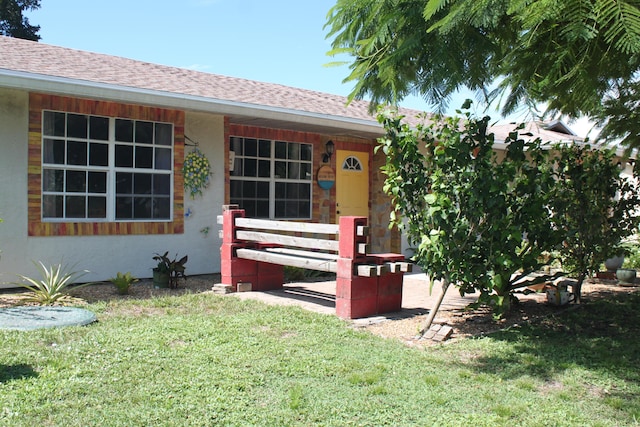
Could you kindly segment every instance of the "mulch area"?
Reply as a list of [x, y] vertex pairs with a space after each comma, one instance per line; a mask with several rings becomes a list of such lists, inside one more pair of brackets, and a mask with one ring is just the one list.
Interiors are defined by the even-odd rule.
[[[546, 303], [542, 295], [538, 295], [537, 298], [522, 298], [504, 318], [499, 321], [493, 320], [491, 311], [485, 308], [468, 311], [463, 309], [443, 310], [438, 313], [434, 323], [448, 325], [453, 328], [453, 333], [448, 342], [473, 336], [480, 336], [499, 330], [528, 322], [536, 322], [576, 306], [555, 307]], [[62, 302], [66, 305], [83, 305], [95, 302], [128, 299], [143, 299], [166, 295], [177, 295], [185, 293], [195, 293], [210, 292], [213, 285], [220, 282], [220, 275], [191, 276], [185, 281], [181, 281], [178, 289], [154, 289], [150, 279], [145, 279], [133, 285], [128, 295], [119, 295], [113, 285], [107, 282], [84, 287], [72, 288], [68, 299]], [[436, 344], [438, 342], [416, 338], [426, 322], [427, 314], [391, 317], [383, 321], [361, 324], [353, 327], [364, 328], [377, 335], [388, 338], [397, 339], [408, 345], [424, 347]], [[589, 279], [583, 286], [582, 294], [584, 305], [596, 299], [607, 298], [615, 294], [640, 292], [640, 287], [619, 286], [616, 281], [600, 279]], [[0, 290], [0, 308], [25, 304], [25, 293], [19, 290]]]

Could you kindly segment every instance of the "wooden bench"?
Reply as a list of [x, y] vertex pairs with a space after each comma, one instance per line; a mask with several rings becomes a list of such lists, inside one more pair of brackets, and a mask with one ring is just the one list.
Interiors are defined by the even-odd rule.
[[223, 215], [218, 217], [218, 223], [222, 224], [221, 269], [222, 283], [237, 289], [238, 283], [251, 283], [251, 289], [255, 291], [272, 290], [282, 288], [284, 280], [284, 266], [289, 266], [336, 273], [336, 314], [343, 318], [358, 318], [401, 310], [403, 274], [412, 270], [412, 264], [407, 262], [401, 254], [368, 254], [368, 229], [366, 217], [342, 216], [339, 224], [329, 224], [253, 219], [245, 217], [245, 211], [232, 205], [223, 207]]

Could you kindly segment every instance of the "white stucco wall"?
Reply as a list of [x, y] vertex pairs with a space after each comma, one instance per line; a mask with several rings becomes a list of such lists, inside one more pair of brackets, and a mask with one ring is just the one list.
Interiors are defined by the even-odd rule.
[[[224, 132], [223, 117], [209, 114], [187, 112], [185, 119], [185, 134], [191, 139], [199, 142], [200, 147], [212, 164], [213, 173], [210, 186], [204, 192], [203, 197], [193, 200], [185, 195], [185, 210], [191, 208], [192, 215], [185, 219], [185, 233], [176, 235], [89, 236], [27, 237], [28, 92], [0, 89], [0, 217], [3, 221], [0, 225], [0, 287], [7, 287], [8, 283], [16, 280], [16, 274], [39, 277], [32, 261], [41, 261], [46, 264], [61, 263], [72, 266], [77, 270], [87, 270], [91, 272], [82, 279], [91, 281], [106, 280], [119, 272], [129, 271], [139, 278], [151, 277], [151, 268], [156, 264], [152, 259], [153, 254], [169, 251], [170, 255], [188, 255], [187, 275], [220, 272], [220, 242], [216, 220], [224, 200]], [[209, 227], [208, 236], [201, 232], [204, 227]], [[186, 154], [192, 147], [186, 147]]]

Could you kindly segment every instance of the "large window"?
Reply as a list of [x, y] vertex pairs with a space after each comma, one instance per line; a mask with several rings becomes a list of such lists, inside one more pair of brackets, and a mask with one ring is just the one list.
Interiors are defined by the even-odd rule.
[[262, 218], [293, 219], [311, 219], [312, 169], [312, 144], [239, 137], [230, 137], [230, 150], [234, 158], [230, 179], [230, 202], [238, 205], [246, 211], [247, 216]]
[[83, 221], [165, 221], [171, 219], [172, 204], [173, 124], [51, 111], [43, 111], [42, 136], [42, 219], [48, 221], [64, 220]]

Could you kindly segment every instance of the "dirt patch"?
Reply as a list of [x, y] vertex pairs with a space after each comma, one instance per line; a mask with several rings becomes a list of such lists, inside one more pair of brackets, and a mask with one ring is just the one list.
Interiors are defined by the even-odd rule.
[[[548, 305], [543, 294], [524, 296], [503, 319], [495, 322], [489, 309], [483, 308], [471, 311], [460, 309], [443, 310], [438, 313], [434, 323], [450, 325], [454, 332], [448, 342], [469, 337], [482, 335], [529, 322], [538, 322], [568, 308]], [[132, 299], [144, 299], [167, 295], [178, 295], [186, 293], [195, 293], [210, 292], [213, 285], [220, 282], [220, 275], [191, 276], [187, 281], [182, 281], [178, 289], [154, 289], [150, 279], [143, 280], [133, 285], [128, 295], [119, 295], [111, 283], [103, 283], [71, 289], [70, 296], [63, 304], [81, 305], [101, 301]], [[410, 346], [426, 346], [438, 344], [431, 340], [418, 340], [417, 336], [423, 327], [428, 314], [414, 315], [393, 317], [376, 322], [364, 323], [360, 327], [382, 337], [399, 340]], [[585, 305], [596, 299], [612, 297], [613, 294], [639, 292], [640, 288], [619, 286], [616, 281], [598, 280], [592, 279], [583, 284], [583, 300]], [[0, 307], [8, 307], [25, 304], [25, 293], [20, 291], [4, 291], [0, 296]]]

